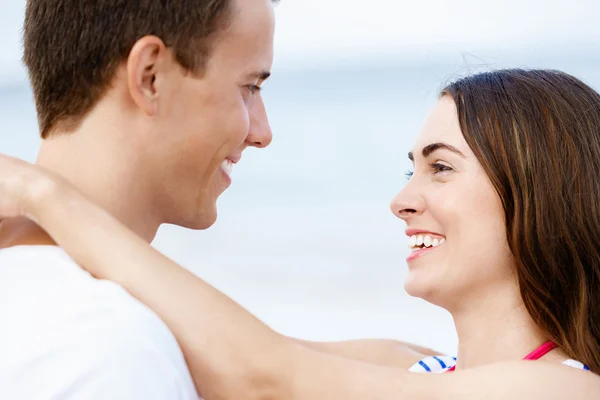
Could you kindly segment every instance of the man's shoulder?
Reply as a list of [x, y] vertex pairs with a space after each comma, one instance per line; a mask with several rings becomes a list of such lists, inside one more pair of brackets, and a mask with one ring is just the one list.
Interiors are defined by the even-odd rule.
[[166, 328], [160, 319], [148, 308], [132, 296], [120, 286], [110, 281], [96, 279], [77, 265], [63, 250], [55, 246], [23, 246], [19, 248], [0, 249], [0, 300], [0, 312], [4, 306], [17, 310], [24, 315], [37, 314], [38, 320], [45, 321], [47, 315], [51, 315], [53, 321], [71, 322], [78, 321], [78, 316], [85, 315], [88, 322], [109, 324], [119, 322], [114, 328], [118, 331], [120, 326], [127, 327], [127, 332], [135, 331], [136, 325], [141, 330], [164, 327], [157, 333], [164, 333]]
[[[52, 376], [58, 382], [70, 382], [71, 377], [80, 377], [86, 372], [97, 379], [106, 379], [106, 384], [129, 374], [156, 380], [153, 384], [164, 387], [172, 387], [182, 393], [194, 393], [193, 384], [180, 348], [172, 334], [158, 316], [115, 283], [95, 279], [81, 269], [59, 248], [21, 248], [0, 251], [0, 318], [7, 323], [0, 333], [0, 371], [7, 373], [0, 380], [16, 376], [45, 380], [44, 376]], [[122, 390], [135, 389], [135, 378], [123, 385]], [[172, 398], [194, 398], [181, 395]], [[111, 378], [111, 374], [120, 374], [118, 378]]]
[[83, 269], [79, 268], [75, 262], [66, 254], [63, 249], [57, 246], [43, 245], [20, 245], [7, 248], [0, 249], [0, 277], [8, 280], [19, 279], [24, 279], [28, 283], [35, 281], [45, 280], [48, 282], [55, 278], [71, 277], [69, 278], [89, 276]]

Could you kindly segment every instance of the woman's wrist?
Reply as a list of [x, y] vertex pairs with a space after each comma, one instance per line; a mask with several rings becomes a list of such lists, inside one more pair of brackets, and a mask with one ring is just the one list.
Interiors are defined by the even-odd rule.
[[45, 229], [45, 221], [49, 213], [60, 213], [62, 210], [58, 208], [64, 206], [76, 199], [76, 191], [67, 184], [61, 181], [60, 177], [55, 177], [49, 174], [36, 174], [34, 178], [28, 179], [24, 186], [22, 200], [22, 215], [37, 223]]

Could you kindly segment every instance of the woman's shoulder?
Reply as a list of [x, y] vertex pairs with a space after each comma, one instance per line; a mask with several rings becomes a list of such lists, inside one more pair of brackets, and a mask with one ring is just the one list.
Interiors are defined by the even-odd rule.
[[[456, 364], [457, 357], [439, 355], [437, 356], [430, 356], [423, 358], [409, 368], [409, 372], [426, 373], [443, 373], [453, 368]], [[576, 360], [568, 359], [561, 364], [578, 369], [588, 371], [591, 369], [584, 364]]]

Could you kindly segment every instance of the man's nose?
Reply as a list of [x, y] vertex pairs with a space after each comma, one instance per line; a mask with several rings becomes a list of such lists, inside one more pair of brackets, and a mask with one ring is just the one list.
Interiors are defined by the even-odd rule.
[[246, 140], [246, 143], [250, 146], [260, 148], [266, 148], [272, 141], [272, 132], [263, 100], [260, 96], [256, 96], [251, 99], [249, 106], [250, 122], [250, 130]]

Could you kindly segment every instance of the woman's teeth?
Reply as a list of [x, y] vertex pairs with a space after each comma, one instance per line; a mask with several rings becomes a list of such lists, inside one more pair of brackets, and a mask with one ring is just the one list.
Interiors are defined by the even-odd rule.
[[446, 238], [433, 238], [429, 235], [413, 235], [409, 237], [408, 244], [409, 248], [414, 249], [436, 247], [444, 243]]

